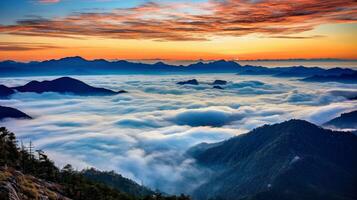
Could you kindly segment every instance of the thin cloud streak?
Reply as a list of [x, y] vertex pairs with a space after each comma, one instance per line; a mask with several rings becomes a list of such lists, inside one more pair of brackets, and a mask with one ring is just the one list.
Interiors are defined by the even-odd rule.
[[63, 37], [93, 36], [97, 37], [121, 39], [150, 39], [160, 41], [185, 41], [208, 40], [216, 36], [232, 36], [237, 37], [255, 33], [274, 36], [274, 35], [283, 36], [299, 33], [310, 30], [319, 25], [329, 23], [351, 23], [357, 21], [357, 3], [353, 0], [322, 1], [318, 0], [309, 1], [305, 0], [299, 0], [292, 3], [286, 0], [277, 2], [271, 0], [255, 1], [241, 0], [243, 1], [231, 0], [224, 1], [212, 0], [204, 3], [162, 3], [150, 2], [128, 9], [116, 9], [110, 12], [94, 13], [75, 13], [66, 17], [49, 19], [35, 18], [20, 20], [14, 25], [0, 25], [0, 33], [29, 36]]
[[57, 3], [61, 1], [59, 0], [39, 0], [40, 3], [44, 3], [46, 4], [53, 3]]
[[35, 43], [17, 42], [0, 42], [0, 50], [3, 51], [24, 51], [39, 50], [50, 49], [54, 49], [65, 48], [63, 47], [49, 44], [45, 43]]
[[323, 35], [319, 35], [305, 36], [296, 36], [278, 35], [276, 36], [270, 36], [267, 38], [283, 39], [309, 39], [322, 38], [327, 37]]

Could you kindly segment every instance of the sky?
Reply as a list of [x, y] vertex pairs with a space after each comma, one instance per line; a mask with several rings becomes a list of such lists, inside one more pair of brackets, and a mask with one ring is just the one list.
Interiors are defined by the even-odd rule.
[[357, 59], [357, 2], [353, 0], [298, 0], [294, 1], [286, 0], [181, 0], [174, 1], [170, 0], [154, 1], [138, 0], [17, 0], [1, 0], [0, 5], [0, 60], [17, 60], [21, 61], [42, 60], [72, 56], [81, 56], [88, 59], [102, 58], [109, 59], [164, 59], [168, 60], [227, 59], [279, 59], [302, 58], [330, 58]]

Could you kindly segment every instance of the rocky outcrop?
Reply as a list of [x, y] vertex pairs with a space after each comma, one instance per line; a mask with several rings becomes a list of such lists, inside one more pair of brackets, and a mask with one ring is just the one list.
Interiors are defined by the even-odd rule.
[[62, 186], [39, 179], [32, 176], [22, 174], [22, 173], [13, 169], [7, 169], [3, 166], [0, 170], [0, 199], [17, 200], [30, 200], [34, 199], [39, 200], [71, 200], [63, 195]]

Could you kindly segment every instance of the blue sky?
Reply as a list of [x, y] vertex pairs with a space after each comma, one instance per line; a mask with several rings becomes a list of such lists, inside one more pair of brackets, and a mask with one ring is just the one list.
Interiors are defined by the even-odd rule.
[[261, 0], [257, 1], [247, 0], [180, 0], [176, 1], [168, 0], [132, 0], [128, 1], [120, 0], [0, 0], [0, 42], [0, 60], [41, 60], [71, 56], [80, 56], [90, 59], [96, 58], [117, 59], [149, 59], [158, 58], [178, 60], [216, 59], [280, 59], [303, 58], [328, 58], [357, 59], [356, 25], [357, 19], [357, 2], [353, 0], [329, 1], [323, 2], [319, 0], [298, 0], [293, 3], [289, 0], [274, 1], [270, 0]]
[[0, 24], [14, 24], [17, 20], [26, 18], [30, 16], [40, 16], [46, 18], [46, 17], [65, 16], [75, 12], [98, 12], [109, 11], [116, 8], [127, 8], [134, 7], [146, 2], [145, 0], [132, 0], [128, 1], [122, 0], [63, 0], [59, 2], [55, 3], [42, 3], [38, 1], [34, 0], [0, 0]]

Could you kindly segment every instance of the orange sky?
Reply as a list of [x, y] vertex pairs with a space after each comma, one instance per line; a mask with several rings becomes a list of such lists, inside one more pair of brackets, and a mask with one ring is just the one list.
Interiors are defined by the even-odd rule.
[[[195, 3], [184, 4], [176, 3], [169, 3], [165, 4], [153, 3], [140, 4], [131, 8], [117, 9], [102, 13], [74, 13], [52, 18], [32, 18], [0, 25], [0, 60], [19, 60], [23, 61], [42, 60], [72, 56], [81, 56], [88, 59], [102, 58], [109, 59], [165, 59], [169, 60], [224, 59], [280, 59], [303, 58], [334, 58], [357, 59], [357, 32], [356, 11], [357, 5], [355, 1], [344, 0], [327, 2], [325, 6], [319, 1], [298, 0], [295, 5], [284, 1], [278, 3], [267, 0], [252, 4], [245, 1], [229, 0], [224, 3], [217, 1], [205, 1], [199, 4]], [[59, 4], [61, 0], [52, 3]]]

